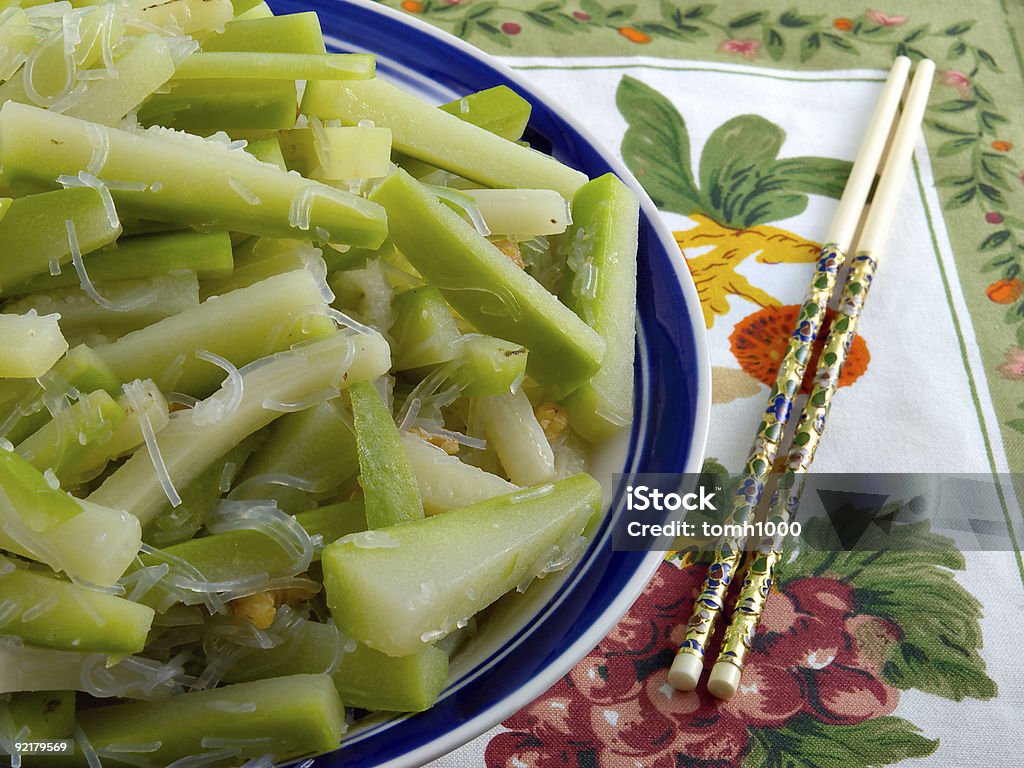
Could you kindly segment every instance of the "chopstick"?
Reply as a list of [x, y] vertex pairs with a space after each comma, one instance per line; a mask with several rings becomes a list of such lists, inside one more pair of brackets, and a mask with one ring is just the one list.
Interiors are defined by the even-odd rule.
[[[823, 346], [810, 395], [800, 416], [787, 459], [767, 515], [767, 522], [785, 523], [798, 506], [803, 477], [810, 467], [824, 431], [832, 399], [838, 387], [839, 378], [876, 270], [881, 249], [893, 221], [896, 200], [904, 184], [926, 106], [935, 68], [929, 59], [918, 65], [908, 92], [902, 113], [889, 146], [877, 188], [871, 200], [839, 300], [838, 312]], [[744, 575], [732, 619], [723, 637], [721, 648], [708, 682], [708, 691], [717, 698], [728, 699], [737, 693], [746, 654], [754, 636], [773, 582], [774, 570], [782, 554], [783, 537], [777, 536], [764, 542], [750, 558], [748, 572]]]
[[[911, 66], [908, 57], [896, 58], [881, 93], [815, 267], [807, 297], [800, 310], [745, 467], [745, 476], [737, 491], [727, 524], [742, 524], [750, 520], [761, 499], [765, 482], [775, 460], [795, 396], [798, 391], [839, 272], [863, 214], [865, 205], [887, 146]], [[702, 671], [707, 647], [724, 607], [725, 597], [743, 556], [745, 542], [740, 539], [725, 539], [720, 542], [693, 610], [684, 639], [679, 647], [668, 675], [668, 682], [682, 691], [695, 690]], [[741, 659], [735, 666], [738, 671], [743, 667]]]

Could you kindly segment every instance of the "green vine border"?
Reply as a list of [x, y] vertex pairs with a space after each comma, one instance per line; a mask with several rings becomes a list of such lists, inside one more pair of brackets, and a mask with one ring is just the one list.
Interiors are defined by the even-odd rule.
[[[985, 292], [990, 301], [1006, 307], [1004, 321], [1013, 328], [1018, 349], [1008, 348], [1006, 365], [996, 367], [1005, 379], [1024, 379], [1024, 311], [1024, 218], [1010, 212], [1024, 190], [1024, 167], [1014, 158], [1015, 143], [1008, 139], [1010, 118], [996, 101], [994, 79], [1003, 71], [992, 53], [972, 40], [973, 19], [943, 24], [914, 24], [910, 18], [871, 10], [849, 17], [789, 10], [730, 13], [729, 6], [712, 3], [682, 4], [661, 0], [654, 14], [655, 3], [609, 3], [596, 0], [542, 0], [536, 4], [494, 0], [382, 0], [466, 39], [486, 42], [510, 50], [527, 28], [567, 35], [613, 31], [641, 49], [647, 43], [710, 43], [715, 53], [747, 61], [792, 59], [811, 64], [822, 51], [830, 50], [841, 59], [853, 59], [870, 50], [873, 58], [906, 55], [914, 60], [930, 57], [941, 65], [925, 122], [934, 136], [933, 150], [951, 172], [936, 179], [944, 209], [969, 222], [968, 208], [976, 212], [974, 249], [979, 255], [978, 269], [992, 279]], [[1024, 419], [1007, 419], [1004, 424], [1024, 434]]]

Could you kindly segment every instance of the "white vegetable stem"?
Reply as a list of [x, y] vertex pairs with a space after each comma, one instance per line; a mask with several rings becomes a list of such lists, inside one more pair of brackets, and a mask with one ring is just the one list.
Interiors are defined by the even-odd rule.
[[[375, 378], [385, 373], [390, 365], [390, 352], [386, 341], [378, 334], [337, 334], [258, 361], [242, 370], [243, 396], [236, 409], [214, 424], [197, 426], [187, 412], [179, 412], [157, 436], [159, 452], [171, 481], [179, 488], [186, 486], [214, 461], [243, 439], [281, 415], [281, 411], [264, 408], [264, 401], [296, 402], [331, 387], [343, 388], [353, 381]], [[90, 496], [90, 500], [127, 510], [145, 525], [151, 521], [164, 505], [164, 496], [153, 461], [146, 451], [139, 451], [115, 472]]]
[[567, 202], [557, 191], [540, 189], [462, 189], [462, 193], [472, 198], [492, 234], [514, 235], [523, 238], [563, 233], [570, 222], [569, 207]]
[[513, 483], [526, 486], [552, 481], [555, 475], [553, 451], [535, 415], [531, 404], [524, 391], [521, 389], [514, 393], [476, 399], [479, 417], [483, 420], [488, 441], [495, 448], [502, 466]]
[[408, 432], [403, 432], [402, 436], [404, 449], [417, 482], [425, 512], [429, 514], [435, 514], [519, 490], [518, 486], [448, 454], [443, 450]]

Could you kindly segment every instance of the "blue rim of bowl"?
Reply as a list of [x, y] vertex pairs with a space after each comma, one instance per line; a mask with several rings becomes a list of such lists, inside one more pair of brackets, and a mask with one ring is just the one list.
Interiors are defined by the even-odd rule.
[[[534, 105], [527, 136], [533, 145], [594, 177], [613, 171], [637, 193], [642, 203], [638, 274], [639, 318], [636, 393], [638, 408], [629, 442], [625, 474], [698, 472], [704, 455], [710, 408], [710, 359], [697, 292], [675, 241], [651, 200], [625, 166], [573, 119], [560, 113], [550, 100], [506, 66], [454, 36], [370, 0], [270, 0], [275, 12], [316, 11], [330, 50], [376, 53], [379, 74], [440, 102], [503, 83], [529, 100]], [[410, 768], [423, 765], [480, 735], [542, 694], [594, 647], [614, 626], [646, 586], [664, 556], [658, 552], [613, 552], [610, 533], [623, 514], [623, 487], [621, 483], [587, 553], [568, 575], [558, 595], [520, 631], [482, 663], [445, 690], [437, 704], [429, 711], [378, 723], [346, 739], [341, 750], [315, 759], [316, 768], [365, 765]]]

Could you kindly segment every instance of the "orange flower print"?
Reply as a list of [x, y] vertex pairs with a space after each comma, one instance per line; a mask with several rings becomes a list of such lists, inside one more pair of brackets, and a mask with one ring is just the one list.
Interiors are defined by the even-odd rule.
[[854, 26], [854, 22], [850, 19], [845, 17], [840, 17], [833, 20], [832, 25], [837, 30], [846, 32], [852, 30]]
[[[731, 349], [742, 369], [752, 377], [769, 387], [774, 383], [799, 311], [800, 305], [776, 306], [772, 305], [755, 312], [737, 323], [729, 339]], [[839, 387], [851, 386], [866, 370], [870, 361], [870, 354], [863, 338], [859, 335], [854, 338], [839, 380]], [[835, 313], [829, 308], [824, 323], [817, 336], [801, 389], [801, 394], [809, 394], [818, 360]]]
[[619, 34], [634, 43], [641, 44], [650, 43], [652, 39], [650, 36], [632, 27], [622, 27], [617, 30]]
[[1006, 152], [1010, 151], [1013, 147], [1013, 144], [1010, 142], [1002, 140], [998, 140], [991, 143], [991, 147], [997, 151]]
[[1024, 282], [1017, 278], [1006, 278], [998, 281], [988, 286], [985, 292], [987, 297], [992, 301], [998, 304], [1009, 304], [1014, 302], [1024, 294]]
[[405, 0], [401, 4], [401, 8], [411, 13], [420, 13], [424, 10], [424, 6], [422, 3], [415, 0]]

